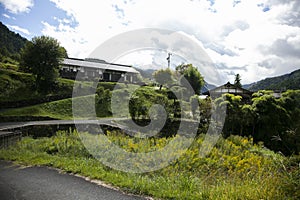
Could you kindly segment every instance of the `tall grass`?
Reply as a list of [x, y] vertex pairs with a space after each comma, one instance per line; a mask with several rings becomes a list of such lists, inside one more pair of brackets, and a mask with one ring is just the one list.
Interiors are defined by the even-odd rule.
[[[245, 138], [236, 136], [232, 136], [226, 139], [220, 139], [209, 155], [203, 158], [199, 157], [199, 149], [204, 139], [203, 135], [196, 138], [188, 150], [177, 160], [171, 163], [169, 166], [157, 171], [140, 174], [122, 172], [110, 168], [102, 164], [91, 156], [90, 152], [85, 149], [81, 141], [78, 132], [59, 132], [54, 136], [50, 138], [45, 138], [33, 139], [28, 137], [24, 139], [16, 145], [8, 149], [0, 151], [0, 159], [13, 160], [19, 163], [28, 164], [53, 166], [64, 170], [68, 172], [77, 173], [95, 179], [100, 179], [124, 190], [132, 193], [148, 195], [162, 199], [282, 199], [299, 199], [299, 158], [286, 158], [281, 155], [268, 150], [259, 145], [253, 144], [252, 138]], [[162, 148], [174, 138], [160, 138], [142, 139], [130, 137], [115, 131], [109, 131], [105, 134], [111, 142], [130, 152], [148, 152], [158, 150]], [[98, 136], [88, 135], [91, 137], [100, 137]], [[172, 152], [175, 154], [179, 152]]]

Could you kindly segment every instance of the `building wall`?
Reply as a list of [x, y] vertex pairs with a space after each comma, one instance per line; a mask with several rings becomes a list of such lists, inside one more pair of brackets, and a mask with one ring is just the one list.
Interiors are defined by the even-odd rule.
[[95, 79], [99, 79], [99, 81], [116, 82], [120, 81], [122, 82], [126, 81], [127, 82], [133, 83], [137, 81], [137, 74], [127, 72], [127, 73], [119, 71], [108, 70], [104, 70], [96, 68], [97, 69], [91, 68], [85, 68], [77, 66], [73, 66], [63, 65], [61, 66], [60, 75], [61, 77], [75, 80], [77, 78], [76, 77], [82, 80]]

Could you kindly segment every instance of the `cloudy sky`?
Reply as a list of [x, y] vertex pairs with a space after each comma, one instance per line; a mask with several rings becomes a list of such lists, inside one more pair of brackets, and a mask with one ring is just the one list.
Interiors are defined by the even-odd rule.
[[[91, 52], [101, 44], [116, 35], [129, 31], [144, 28], [156, 28], [182, 32], [197, 41], [203, 48], [224, 78], [223, 82], [234, 81], [234, 74], [241, 74], [243, 84], [250, 83], [268, 77], [285, 74], [300, 68], [300, 0], [294, 0], [169, 0], [83, 0], [0, 0], [0, 21], [14, 31], [29, 39], [35, 36], [48, 35], [57, 39], [67, 50], [70, 57], [84, 58], [89, 56]], [[146, 51], [140, 51], [120, 60], [128, 64], [154, 67], [166, 63], [167, 51], [150, 52]], [[185, 61], [175, 57], [172, 61], [173, 66]]]

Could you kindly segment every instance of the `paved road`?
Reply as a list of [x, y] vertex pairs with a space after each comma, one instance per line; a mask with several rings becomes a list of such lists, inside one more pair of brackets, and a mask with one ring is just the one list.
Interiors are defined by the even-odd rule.
[[1, 123], [0, 121], [0, 131], [8, 130], [25, 127], [29, 126], [33, 126], [40, 125], [38, 126], [45, 125], [64, 125], [81, 124], [86, 125], [90, 124], [99, 125], [107, 125], [116, 126], [115, 122], [117, 121], [127, 119], [125, 118], [102, 118], [104, 119], [94, 120], [51, 120], [39, 121], [19, 122], [7, 122]]
[[145, 199], [145, 198], [124, 194], [121, 192], [106, 188], [87, 181], [82, 178], [66, 174], [59, 173], [58, 171], [44, 167], [35, 167], [21, 168], [20, 166], [16, 166], [8, 162], [0, 161], [0, 199], [3, 200], [82, 200], [120, 200]]

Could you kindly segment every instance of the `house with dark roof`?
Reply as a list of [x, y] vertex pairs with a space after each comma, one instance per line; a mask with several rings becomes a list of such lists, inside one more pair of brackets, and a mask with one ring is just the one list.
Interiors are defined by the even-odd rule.
[[129, 65], [125, 65], [113, 63], [109, 63], [103, 60], [90, 58], [82, 59], [70, 58], [66, 58], [61, 62], [60, 73], [61, 77], [75, 80], [76, 78], [79, 79], [84, 80], [99, 79], [99, 81], [116, 82], [120, 81], [125, 82], [133, 83], [137, 82], [137, 76], [139, 72]]
[[214, 97], [218, 97], [226, 93], [242, 96], [242, 97], [244, 101], [248, 101], [251, 100], [251, 99], [253, 92], [250, 91], [243, 88], [242, 88], [230, 83], [231, 82], [227, 82], [226, 84], [220, 86], [205, 92], [202, 94]]

